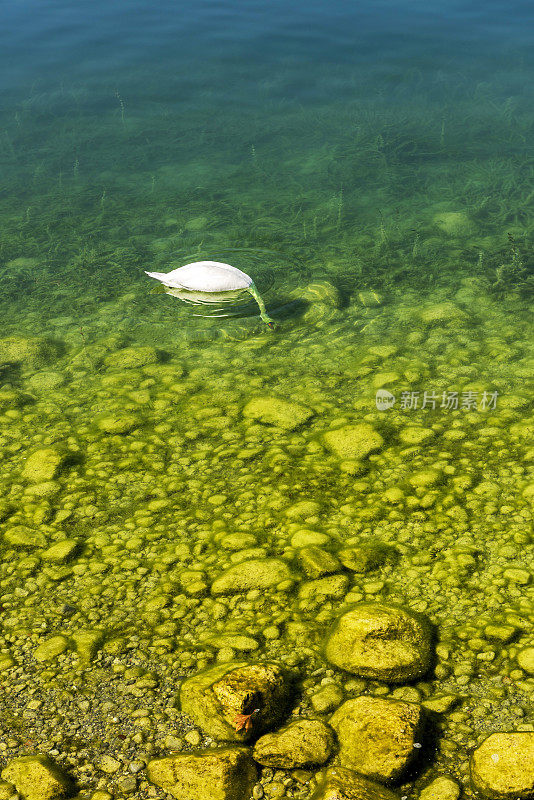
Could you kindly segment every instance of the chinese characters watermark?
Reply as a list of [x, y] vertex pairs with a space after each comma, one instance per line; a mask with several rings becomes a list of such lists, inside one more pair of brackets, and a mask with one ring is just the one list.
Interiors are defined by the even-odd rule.
[[[436, 393], [435, 391], [407, 391], [401, 391], [398, 406], [399, 410], [434, 410], [438, 409], [451, 410], [483, 411], [490, 410], [495, 410], [497, 406], [498, 392], [484, 391], [480, 392], [471, 390], [465, 391], [452, 391], [448, 390]], [[378, 410], [384, 411], [393, 407], [397, 401], [396, 396], [384, 389], [379, 389], [376, 393], [376, 406]]]

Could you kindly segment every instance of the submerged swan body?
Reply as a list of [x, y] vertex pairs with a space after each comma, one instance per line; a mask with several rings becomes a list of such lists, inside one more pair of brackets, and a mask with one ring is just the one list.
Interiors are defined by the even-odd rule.
[[205, 304], [227, 302], [242, 297], [244, 293], [249, 293], [255, 300], [260, 310], [260, 317], [270, 328], [274, 326], [273, 320], [268, 316], [264, 303], [251, 277], [240, 270], [228, 264], [212, 261], [201, 261], [191, 263], [167, 273], [151, 272], [146, 271], [147, 275], [161, 282], [165, 287], [167, 293], [187, 302]]

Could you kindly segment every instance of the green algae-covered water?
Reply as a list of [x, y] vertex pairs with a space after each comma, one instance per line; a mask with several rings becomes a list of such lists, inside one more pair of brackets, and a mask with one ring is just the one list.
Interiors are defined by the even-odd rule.
[[[0, 9], [0, 556], [0, 799], [110, 798], [396, 800], [534, 797], [534, 613], [532, 528], [534, 426], [530, 380], [533, 374], [532, 303], [534, 251], [532, 7], [525, 2], [276, 2], [118, 3], [23, 0]], [[164, 272], [200, 259], [228, 262], [252, 276], [277, 327], [263, 325], [254, 302], [224, 309], [225, 316], [157, 292], [144, 270]]]

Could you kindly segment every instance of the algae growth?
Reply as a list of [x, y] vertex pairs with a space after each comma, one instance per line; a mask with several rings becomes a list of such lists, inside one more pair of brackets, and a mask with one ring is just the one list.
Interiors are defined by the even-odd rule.
[[[35, 782], [50, 786], [48, 798], [67, 793], [104, 800], [112, 795], [200, 800], [208, 790], [225, 800], [328, 797], [423, 798], [529, 793], [521, 784], [534, 770], [532, 545], [532, 343], [528, 304], [532, 283], [532, 207], [528, 145], [532, 123], [526, 82], [511, 85], [507, 70], [489, 86], [471, 65], [461, 85], [415, 69], [388, 76], [370, 59], [363, 70], [322, 63], [313, 100], [298, 102], [305, 83], [300, 64], [287, 64], [269, 80], [256, 63], [247, 109], [227, 103], [228, 74], [246, 81], [236, 65], [228, 64], [224, 90], [215, 71], [191, 76], [187, 115], [177, 103], [173, 83], [124, 77], [124, 86], [59, 84], [9, 100], [0, 138], [5, 191], [0, 199], [0, 665], [3, 681], [0, 723], [1, 797], [18, 792], [35, 800]], [[160, 270], [229, 249], [246, 256], [278, 329], [274, 335], [254, 316], [223, 320], [197, 318], [172, 298], [151, 294], [143, 269]], [[377, 391], [394, 398], [388, 410], [377, 410]], [[491, 757], [486, 740], [507, 763], [505, 771]]]

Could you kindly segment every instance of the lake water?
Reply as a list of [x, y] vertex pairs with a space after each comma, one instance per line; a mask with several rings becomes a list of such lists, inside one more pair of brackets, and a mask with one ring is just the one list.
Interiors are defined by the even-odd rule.
[[[0, 762], [5, 780], [31, 799], [18, 756], [48, 753], [87, 799], [97, 790], [129, 796], [202, 800], [229, 769], [227, 800], [278, 797], [324, 800], [324, 769], [341, 764], [410, 800], [438, 777], [449, 777], [469, 799], [482, 785], [469, 776], [469, 760], [491, 732], [523, 733], [521, 747], [533, 748], [532, 547], [532, 320], [534, 203], [533, 174], [534, 9], [523, 2], [306, 2], [79, 2], [19, 0], [0, 9], [0, 462]], [[231, 263], [252, 277], [277, 327], [265, 326], [253, 301], [224, 307], [189, 305], [158, 291], [144, 270], [164, 272], [200, 259]], [[272, 744], [279, 758], [247, 750], [236, 768], [218, 748], [230, 741], [249, 741], [292, 722], [292, 741]], [[387, 720], [375, 736], [389, 756], [364, 758], [354, 743], [366, 714]], [[335, 645], [344, 622], [364, 616], [369, 629], [372, 665], [362, 665], [357, 632]], [[427, 721], [403, 732], [404, 756], [390, 734], [399, 700]], [[303, 756], [298, 721], [319, 719], [313, 756]], [[517, 740], [504, 740], [505, 761], [493, 783], [514, 775]], [[262, 707], [245, 734], [233, 730], [253, 698]], [[187, 678], [207, 671], [205, 695], [193, 703]], [[176, 759], [178, 777], [164, 781], [159, 758]], [[266, 662], [280, 672], [278, 689], [259, 675]], [[216, 758], [211, 778], [188, 754]], [[402, 668], [404, 648], [421, 664]], [[341, 775], [346, 798], [354, 773]], [[389, 640], [387, 657], [377, 642]]]

